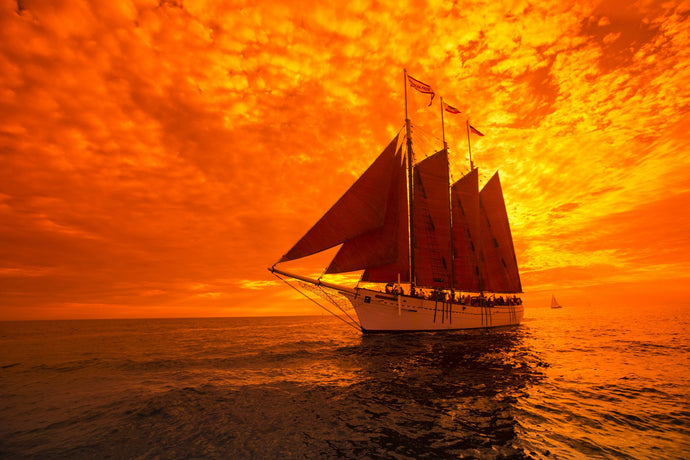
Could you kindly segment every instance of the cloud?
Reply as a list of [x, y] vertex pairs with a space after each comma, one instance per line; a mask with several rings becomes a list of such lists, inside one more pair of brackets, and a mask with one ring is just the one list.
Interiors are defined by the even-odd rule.
[[[674, 208], [688, 190], [688, 58], [687, 5], [606, 2], [478, 2], [468, 9], [446, 2], [346, 2], [338, 6], [296, 1], [249, 3], [128, 1], [112, 3], [77, 1], [2, 3], [0, 16], [0, 296], [15, 317], [40, 317], [43, 308], [53, 316], [93, 316], [90, 305], [103, 315], [170, 315], [271, 314], [304, 310], [273, 281], [267, 270], [353, 182], [404, 123], [402, 68], [436, 88], [488, 135], [471, 145], [483, 181], [500, 169], [526, 288], [562, 279], [562, 273], [572, 273], [572, 283], [594, 283], [610, 269], [621, 281], [681, 272], [688, 243], [668, 227], [686, 229], [685, 211]], [[408, 108], [417, 130], [429, 132], [430, 150], [440, 123], [437, 107], [427, 108], [428, 100], [411, 93]], [[455, 178], [467, 169], [464, 118], [445, 120]], [[324, 266], [306, 262], [299, 268], [316, 273]], [[667, 223], [664, 228], [645, 225], [655, 221]], [[259, 293], [275, 303], [260, 302]]]
[[242, 289], [257, 290], [262, 290], [267, 287], [272, 286], [277, 286], [281, 284], [275, 281], [259, 280], [240, 280], [238, 284]]

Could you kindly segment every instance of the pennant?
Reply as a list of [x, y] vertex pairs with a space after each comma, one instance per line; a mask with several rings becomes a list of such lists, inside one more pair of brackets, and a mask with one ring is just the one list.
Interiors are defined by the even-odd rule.
[[409, 75], [407, 75], [410, 86], [420, 92], [427, 94], [431, 94], [431, 99], [429, 105], [430, 107], [435, 96], [434, 92], [430, 86], [420, 81], [415, 79]]
[[444, 110], [448, 112], [453, 114], [457, 114], [462, 113], [461, 111], [450, 105], [444, 102], [443, 105]]
[[469, 125], [470, 129], [470, 131], [478, 135], [483, 137], [484, 135], [471, 125]]

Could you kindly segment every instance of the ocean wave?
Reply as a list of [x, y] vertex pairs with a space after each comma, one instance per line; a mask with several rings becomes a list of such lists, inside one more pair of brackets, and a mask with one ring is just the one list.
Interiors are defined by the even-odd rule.
[[0, 369], [0, 458], [160, 458], [183, 457], [218, 458], [540, 458], [687, 458], [690, 451], [690, 414], [685, 403], [689, 389], [686, 376], [687, 338], [669, 333], [669, 349], [645, 345], [665, 335], [649, 340], [652, 323], [632, 334], [628, 325], [599, 336], [589, 317], [560, 322], [535, 313], [533, 320], [519, 327], [488, 331], [360, 336], [334, 320], [317, 318], [142, 321], [69, 324], [71, 342], [64, 342], [65, 325], [59, 325], [53, 338], [49, 325], [41, 324], [43, 347], [30, 340], [31, 334], [20, 333], [13, 343], [27, 341], [32, 346], [11, 348]]

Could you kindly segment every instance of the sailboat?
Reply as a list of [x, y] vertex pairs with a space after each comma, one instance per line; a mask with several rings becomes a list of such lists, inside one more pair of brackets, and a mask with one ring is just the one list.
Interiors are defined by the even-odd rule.
[[553, 309], [557, 309], [562, 308], [562, 307], [557, 300], [556, 301], [555, 295], [552, 294], [551, 304], [551, 308]]
[[[479, 175], [470, 158], [470, 171], [454, 183], [450, 183], [449, 160], [444, 130], [443, 148], [416, 163], [410, 121], [407, 115], [407, 84], [423, 92], [405, 72], [405, 124], [374, 161], [345, 193], [269, 271], [342, 320], [365, 333], [427, 331], [487, 328], [520, 324], [525, 310], [517, 294], [523, 292], [498, 171], [479, 189]], [[346, 286], [276, 268], [278, 264], [303, 258], [339, 246], [339, 249], [323, 274], [336, 274], [363, 271], [356, 286]], [[467, 120], [468, 140], [471, 127]]]

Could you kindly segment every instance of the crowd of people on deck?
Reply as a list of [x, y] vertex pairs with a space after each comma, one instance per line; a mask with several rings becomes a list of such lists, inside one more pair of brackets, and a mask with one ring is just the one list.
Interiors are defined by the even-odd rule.
[[[434, 289], [432, 290], [428, 289], [416, 288], [412, 286], [409, 296], [419, 298], [463, 305], [478, 306], [513, 306], [522, 304], [522, 299], [515, 295], [511, 296], [496, 296], [486, 297], [483, 293], [473, 296], [469, 294], [463, 296], [461, 292], [452, 293]], [[402, 286], [395, 283], [388, 283], [385, 288], [386, 294], [401, 295], [406, 295]]]

